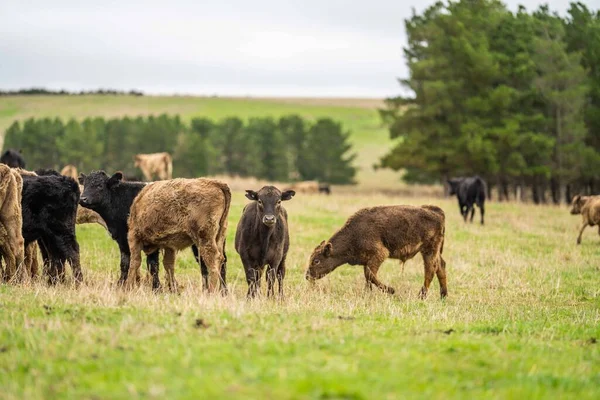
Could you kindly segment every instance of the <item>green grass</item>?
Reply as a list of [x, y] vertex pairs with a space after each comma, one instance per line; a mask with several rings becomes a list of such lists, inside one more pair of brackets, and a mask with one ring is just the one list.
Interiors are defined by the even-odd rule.
[[[182, 288], [179, 294], [153, 294], [147, 284], [130, 292], [117, 289], [118, 249], [100, 226], [85, 225], [77, 227], [86, 283], [78, 290], [67, 284], [52, 288], [38, 282], [28, 286], [0, 286], [0, 398], [271, 398], [275, 399], [518, 398], [599, 398], [600, 388], [600, 284], [598, 259], [600, 242], [596, 228], [585, 232], [581, 246], [575, 246], [579, 217], [572, 217], [565, 208], [488, 203], [486, 226], [463, 224], [454, 201], [364, 195], [298, 196], [286, 204], [290, 216], [291, 246], [283, 301], [262, 298], [249, 302], [245, 300], [246, 285], [240, 261], [233, 248], [233, 236], [245, 199], [235, 192], [229, 220], [228, 243], [228, 277], [231, 294], [225, 297], [202, 294], [199, 271], [188, 249], [178, 254], [176, 276]], [[441, 302], [435, 281], [425, 302], [416, 298], [424, 277], [420, 255], [402, 267], [395, 261], [387, 260], [379, 273], [381, 280], [397, 289], [394, 296], [365, 291], [362, 268], [343, 266], [311, 287], [302, 275], [310, 252], [320, 241], [329, 237], [352, 212], [365, 205], [438, 203], [447, 213], [445, 255], [447, 263], [449, 298]]]
[[0, 132], [4, 132], [15, 120], [23, 120], [30, 117], [56, 117], [81, 119], [94, 116], [119, 117], [167, 113], [180, 115], [185, 122], [194, 117], [207, 117], [217, 120], [234, 115], [243, 119], [268, 116], [276, 118], [289, 114], [298, 114], [307, 119], [314, 120], [323, 117], [329, 117], [343, 124], [344, 129], [351, 132], [351, 141], [357, 154], [356, 165], [359, 169], [358, 180], [365, 188], [384, 187], [394, 187], [398, 185], [398, 174], [387, 170], [373, 171], [372, 165], [391, 148], [392, 142], [386, 129], [382, 124], [376, 108], [382, 106], [381, 101], [360, 99], [314, 99], [292, 98], [277, 99], [156, 96], [133, 97], [129, 96], [15, 96], [11, 97], [0, 97]]

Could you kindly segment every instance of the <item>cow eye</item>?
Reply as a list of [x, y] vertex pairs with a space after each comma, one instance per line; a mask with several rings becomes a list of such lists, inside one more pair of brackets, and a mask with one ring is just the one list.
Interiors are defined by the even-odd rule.
[[259, 199], [258, 202], [258, 203], [261, 207], [263, 204], [262, 200]]
[[278, 200], [277, 203], [278, 205], [281, 204], [281, 200]]
[[315, 259], [314, 261], [313, 259], [313, 264], [316, 265], [317, 265], [321, 262], [320, 261], [319, 259]]

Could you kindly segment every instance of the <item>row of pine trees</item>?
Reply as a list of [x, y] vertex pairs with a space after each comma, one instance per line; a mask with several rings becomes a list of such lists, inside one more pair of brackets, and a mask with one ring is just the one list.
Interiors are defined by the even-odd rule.
[[411, 95], [387, 100], [387, 109], [380, 111], [394, 138], [399, 138], [397, 146], [381, 159], [380, 166], [406, 170], [405, 179], [410, 182], [443, 182], [447, 177], [479, 174], [498, 189], [500, 198], [509, 198], [516, 192], [537, 202], [566, 202], [576, 193], [598, 193], [600, 189], [600, 12], [591, 10], [581, 3], [572, 3], [566, 15], [561, 17], [544, 5], [531, 13], [522, 7], [513, 13], [499, 0], [460, 0], [435, 4], [405, 21], [408, 43], [404, 51], [410, 75], [401, 82]]
[[67, 164], [73, 164], [83, 171], [103, 169], [109, 172], [120, 170], [129, 175], [140, 175], [133, 165], [133, 156], [139, 153], [168, 152], [173, 156], [174, 176], [191, 177], [224, 174], [255, 177], [261, 179], [280, 181], [299, 180], [317, 180], [334, 184], [353, 183], [356, 170], [352, 163], [354, 158], [348, 141], [349, 133], [345, 132], [340, 124], [330, 119], [324, 118], [313, 122], [296, 115], [284, 116], [277, 120], [273, 118], [252, 118], [246, 121], [233, 117], [217, 121], [205, 118], [193, 118], [188, 125], [179, 117], [164, 114], [159, 116], [108, 119], [100, 118], [90, 118], [80, 121], [73, 119], [64, 122], [58, 118], [31, 118], [22, 122], [15, 121], [5, 134], [4, 148], [21, 149], [29, 169], [50, 168], [58, 169]]

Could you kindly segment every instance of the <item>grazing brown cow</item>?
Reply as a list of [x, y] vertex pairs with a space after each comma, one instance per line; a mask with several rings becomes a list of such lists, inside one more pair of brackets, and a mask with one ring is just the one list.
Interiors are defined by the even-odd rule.
[[152, 181], [153, 174], [156, 174], [160, 180], [172, 179], [172, 159], [169, 153], [165, 152], [160, 153], [144, 154], [137, 154], [134, 158], [136, 167], [140, 168], [147, 181]]
[[577, 244], [581, 244], [582, 233], [587, 226], [592, 226], [599, 225], [599, 235], [600, 233], [600, 196], [584, 196], [576, 195], [572, 201], [572, 207], [570, 213], [574, 215], [581, 214], [583, 219], [583, 224], [577, 238]]
[[425, 298], [434, 274], [437, 274], [442, 299], [447, 295], [447, 289], [445, 268], [446, 264], [442, 257], [445, 228], [445, 216], [443, 210], [436, 206], [426, 205], [421, 207], [409, 206], [384, 206], [361, 209], [349, 218], [343, 227], [330, 238], [327, 242], [323, 241], [312, 253], [306, 276], [308, 280], [318, 279], [326, 275], [342, 264], [363, 265], [367, 288], [373, 284], [385, 292], [392, 294], [396, 291], [377, 280], [377, 272], [386, 258], [398, 259], [403, 263], [420, 252], [423, 258], [425, 271], [424, 284], [420, 293], [420, 298]]
[[61, 175], [67, 176], [72, 178], [76, 180], [78, 180], [78, 173], [77, 168], [73, 165], [69, 164], [64, 167], [60, 172]]
[[180, 179], [154, 182], [145, 186], [135, 198], [131, 206], [128, 221], [128, 242], [131, 255], [127, 277], [127, 286], [132, 286], [137, 279], [141, 262], [141, 250], [150, 255], [159, 249], [164, 249], [163, 262], [170, 291], [176, 291], [176, 284], [174, 274], [176, 251], [195, 244], [208, 269], [208, 290], [212, 292], [218, 288], [220, 277], [221, 265], [224, 260], [223, 251], [226, 237], [227, 219], [231, 201], [231, 193], [227, 184], [216, 180], [202, 178], [192, 179]]
[[317, 181], [301, 181], [303, 182], [298, 182], [291, 185], [290, 189], [297, 193], [307, 194], [311, 194], [324, 193], [329, 194], [331, 193], [330, 186], [325, 183], [320, 183]]
[[4, 280], [8, 282], [14, 278], [17, 278], [17, 272], [21, 269], [24, 259], [24, 239], [22, 233], [22, 228], [23, 224], [21, 203], [23, 182], [21, 175], [15, 170], [4, 164], [0, 164], [0, 254], [6, 264], [6, 268], [3, 272], [0, 264], [0, 271]]

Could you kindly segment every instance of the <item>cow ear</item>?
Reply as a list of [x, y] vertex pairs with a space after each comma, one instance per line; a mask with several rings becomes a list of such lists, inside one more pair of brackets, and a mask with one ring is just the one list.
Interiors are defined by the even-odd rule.
[[123, 179], [123, 175], [121, 171], [117, 172], [112, 176], [108, 179], [107, 184], [108, 187], [111, 187], [117, 184]]
[[323, 255], [326, 257], [327, 257], [331, 256], [332, 252], [332, 244], [329, 242], [327, 242], [324, 247], [323, 251]]
[[85, 179], [86, 179], [86, 175], [84, 173], [80, 173], [79, 177], [78, 178], [79, 183], [82, 185], [84, 185]]
[[578, 203], [581, 197], [581, 195], [577, 195], [573, 198], [572, 202], [574, 203]]
[[295, 191], [293, 190], [287, 190], [282, 193], [281, 200], [284, 201], [291, 200], [291, 198], [295, 195]]
[[257, 192], [256, 192], [252, 190], [246, 190], [246, 194], [245, 197], [249, 199], [254, 201], [258, 200], [258, 196]]

